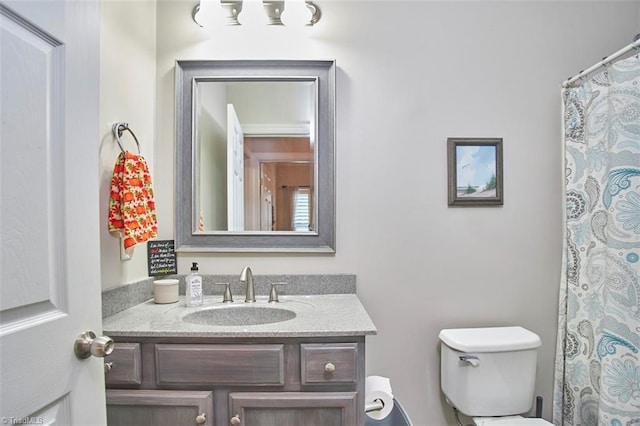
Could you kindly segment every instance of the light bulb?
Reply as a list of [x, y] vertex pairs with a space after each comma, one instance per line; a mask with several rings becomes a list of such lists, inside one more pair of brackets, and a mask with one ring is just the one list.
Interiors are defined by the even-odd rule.
[[242, 10], [239, 15], [238, 20], [241, 25], [258, 26], [266, 25], [267, 21], [267, 17], [265, 13], [263, 5], [262, 0], [243, 0], [242, 6]]
[[209, 27], [221, 24], [223, 23], [223, 12], [221, 8], [220, 0], [201, 0], [199, 5], [194, 9], [193, 18], [196, 23], [202, 27]]
[[297, 26], [299, 27], [307, 25], [311, 19], [311, 11], [307, 8], [305, 0], [286, 0], [285, 8], [282, 14], [282, 20], [285, 25], [290, 26]]

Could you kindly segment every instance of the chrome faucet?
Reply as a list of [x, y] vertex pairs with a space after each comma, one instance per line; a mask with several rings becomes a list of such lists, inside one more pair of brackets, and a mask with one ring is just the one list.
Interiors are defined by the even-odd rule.
[[255, 297], [253, 280], [252, 273], [250, 267], [246, 266], [242, 271], [240, 275], [240, 281], [246, 284], [246, 291], [245, 302], [247, 303], [256, 301]]

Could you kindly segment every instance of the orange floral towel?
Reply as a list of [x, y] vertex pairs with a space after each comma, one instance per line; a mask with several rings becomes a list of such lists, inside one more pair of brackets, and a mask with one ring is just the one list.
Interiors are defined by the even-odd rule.
[[111, 185], [108, 224], [110, 232], [122, 237], [125, 251], [129, 254], [133, 251], [133, 246], [157, 237], [157, 223], [151, 178], [146, 161], [141, 155], [137, 155], [127, 151], [120, 154], [115, 165]]

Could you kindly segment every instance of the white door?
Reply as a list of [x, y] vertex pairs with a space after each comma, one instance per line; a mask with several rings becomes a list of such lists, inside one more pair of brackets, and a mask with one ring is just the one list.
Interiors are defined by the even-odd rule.
[[244, 231], [244, 134], [242, 129], [233, 104], [227, 104], [227, 195], [228, 231]]
[[263, 186], [261, 187], [265, 189], [264, 195], [262, 196], [261, 215], [261, 224], [260, 231], [273, 231], [273, 209], [272, 194]]
[[103, 360], [95, 357], [79, 360], [74, 354], [74, 342], [80, 333], [91, 330], [97, 334], [101, 331], [101, 314], [98, 191], [98, 148], [100, 142], [98, 116], [99, 77], [99, 4], [97, 0], [49, 0], [45, 1], [0, 1], [0, 292], [0, 424], [100, 425], [106, 423]]

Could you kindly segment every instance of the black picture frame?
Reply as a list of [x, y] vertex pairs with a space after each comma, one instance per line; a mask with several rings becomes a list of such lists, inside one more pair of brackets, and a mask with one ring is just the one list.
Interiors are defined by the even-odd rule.
[[177, 258], [175, 250], [175, 240], [152, 240], [147, 242], [147, 254], [148, 274], [153, 277], [177, 274]]
[[504, 202], [503, 189], [503, 138], [447, 138], [448, 164], [448, 205], [452, 207], [475, 207], [502, 206]]

